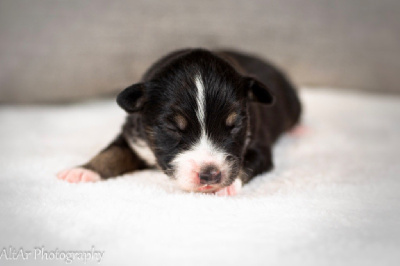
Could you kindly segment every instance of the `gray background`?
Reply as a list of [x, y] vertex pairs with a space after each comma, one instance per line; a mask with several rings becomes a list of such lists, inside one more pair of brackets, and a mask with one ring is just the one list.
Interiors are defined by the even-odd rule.
[[180, 0], [164, 1], [148, 0], [126, 1], [82, 1], [76, 0], [58, 1], [0, 0], [0, 102], [58, 102], [82, 99], [99, 95], [114, 95], [121, 89], [137, 81], [146, 68], [158, 57], [176, 48], [201, 46], [210, 48], [217, 47], [231, 47], [262, 55], [284, 68], [298, 85], [339, 87], [381, 92], [400, 93], [400, 0], [320, 0], [291, 0], [287, 1], [265, 0], [230, 1], [226, 0], [210, 0], [196, 1]]

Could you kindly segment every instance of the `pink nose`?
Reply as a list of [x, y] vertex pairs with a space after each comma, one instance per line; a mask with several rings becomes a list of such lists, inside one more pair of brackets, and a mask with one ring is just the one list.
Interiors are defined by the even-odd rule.
[[201, 168], [199, 174], [200, 184], [216, 184], [220, 182], [221, 180], [221, 171], [216, 167], [212, 165], [208, 165], [208, 166]]

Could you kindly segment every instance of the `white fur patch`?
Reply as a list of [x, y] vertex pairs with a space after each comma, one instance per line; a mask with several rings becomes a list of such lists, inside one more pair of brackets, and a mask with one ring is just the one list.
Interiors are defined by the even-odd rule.
[[236, 179], [233, 184], [236, 191], [236, 193], [239, 193], [240, 192], [243, 185], [243, 184], [240, 178], [236, 178]]
[[201, 79], [201, 76], [197, 76], [195, 79], [195, 82], [197, 90], [197, 95], [196, 99], [197, 103], [197, 109], [196, 114], [201, 126], [202, 132], [205, 132], [205, 104], [206, 106], [205, 99], [205, 89]]
[[129, 143], [130, 147], [134, 150], [136, 154], [150, 166], [156, 165], [156, 160], [155, 156], [153, 152], [149, 147], [145, 141], [141, 139], [136, 139], [136, 141], [130, 140]]

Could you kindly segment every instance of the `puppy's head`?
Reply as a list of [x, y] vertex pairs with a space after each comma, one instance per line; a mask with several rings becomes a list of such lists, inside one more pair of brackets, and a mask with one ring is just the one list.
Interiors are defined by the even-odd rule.
[[242, 76], [226, 62], [218, 57], [206, 51], [196, 51], [179, 58], [160, 69], [149, 80], [139, 84], [135, 84], [121, 92], [117, 99], [118, 104], [129, 113], [141, 112], [148, 143], [155, 155], [158, 164], [166, 174], [176, 179], [180, 187], [185, 190], [194, 191], [212, 192], [232, 184], [241, 171], [245, 149], [249, 139], [249, 120], [247, 107], [249, 103], [253, 101], [268, 105], [272, 104], [273, 98], [266, 87], [260, 82], [252, 78]]

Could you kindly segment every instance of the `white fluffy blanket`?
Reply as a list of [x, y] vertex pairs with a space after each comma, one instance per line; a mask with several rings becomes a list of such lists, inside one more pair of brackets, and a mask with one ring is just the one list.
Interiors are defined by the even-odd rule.
[[[395, 265], [400, 259], [400, 97], [340, 92], [325, 89], [317, 90], [303, 89], [301, 94], [305, 107], [304, 124], [309, 130], [303, 137], [283, 136], [274, 150], [275, 170], [260, 176], [244, 187], [240, 195], [233, 197], [219, 197], [212, 195], [180, 192], [167, 177], [156, 171], [143, 171], [102, 182], [85, 184], [72, 184], [57, 180], [55, 175], [58, 171], [84, 162], [106, 145], [118, 132], [124, 116], [112, 99], [64, 106], [0, 106], [0, 249], [0, 265], [33, 265], [45, 263], [49, 265], [64, 265], [68, 252], [89, 250], [104, 251], [100, 265], [356, 265]], [[9, 249], [32, 251], [28, 260], [11, 261]], [[73, 265], [83, 265], [82, 258], [75, 253]], [[38, 247], [49, 253], [46, 257], [38, 253]], [[89, 258], [89, 263], [98, 264], [95, 260]], [[59, 257], [52, 259], [50, 253]]]

